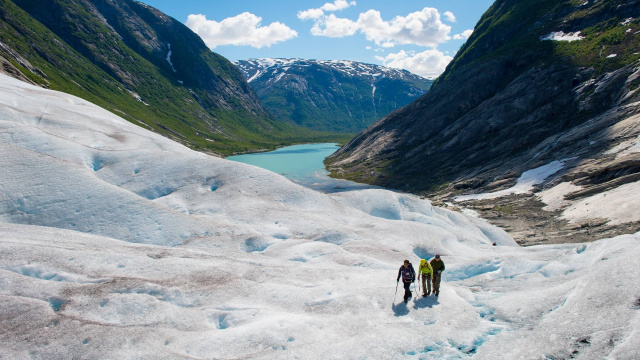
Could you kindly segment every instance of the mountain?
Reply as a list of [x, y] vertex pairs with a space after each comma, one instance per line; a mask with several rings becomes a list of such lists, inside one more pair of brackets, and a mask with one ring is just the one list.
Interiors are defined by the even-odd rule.
[[[640, 339], [637, 335], [640, 306], [640, 233], [591, 243], [520, 247], [500, 229], [474, 217], [437, 207], [415, 195], [378, 189], [326, 194], [297, 185], [274, 172], [197, 152], [140, 127], [77, 97], [33, 86], [0, 74], [0, 302], [0, 359], [318, 359], [637, 359]], [[402, 302], [402, 284], [396, 296], [393, 281], [404, 258], [416, 264], [439, 253], [446, 264], [439, 296], [415, 296], [407, 303]], [[629, 211], [640, 215], [639, 192], [634, 193]]]
[[[326, 161], [334, 176], [405, 190], [429, 196], [436, 201], [444, 203], [457, 199], [462, 206], [472, 207], [482, 215], [511, 230], [510, 234], [522, 243], [560, 242], [589, 240], [640, 230], [637, 220], [616, 222], [594, 209], [581, 220], [572, 219], [569, 213], [579, 203], [596, 204], [599, 198], [612, 191], [625, 191], [623, 186], [635, 184], [640, 177], [640, 155], [638, 148], [640, 101], [640, 2], [627, 0], [592, 1], [520, 0], [497, 0], [480, 19], [471, 36], [427, 94], [405, 107], [392, 113], [361, 133]], [[464, 202], [456, 195], [477, 194], [510, 189], [525, 172], [556, 162], [563, 164], [561, 168], [535, 185], [532, 192]], [[556, 205], [550, 206], [542, 197], [541, 189], [554, 190]]]
[[235, 62], [248, 80], [267, 110], [281, 120], [316, 130], [349, 133], [361, 131], [392, 111], [406, 105], [428, 91], [433, 81], [421, 77], [406, 71], [352, 61], [333, 61], [290, 59], [252, 59]]
[[191, 147], [223, 154], [262, 148], [271, 148], [311, 133], [276, 120], [268, 113], [236, 67], [223, 57], [210, 51], [199, 37], [184, 25], [154, 8], [134, 0], [0, 0], [0, 59], [4, 72], [50, 88], [79, 96], [122, 116], [128, 120], [181, 142]]

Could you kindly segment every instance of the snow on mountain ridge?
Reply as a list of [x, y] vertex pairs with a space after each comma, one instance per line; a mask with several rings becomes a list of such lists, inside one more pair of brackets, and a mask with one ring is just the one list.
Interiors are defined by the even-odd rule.
[[235, 64], [248, 74], [248, 81], [250, 82], [256, 79], [267, 71], [278, 69], [282, 69], [286, 72], [289, 67], [296, 67], [309, 66], [313, 64], [317, 64], [328, 67], [335, 70], [343, 72], [351, 76], [364, 76], [368, 77], [393, 76], [404, 78], [409, 74], [419, 77], [419, 75], [412, 74], [405, 70], [390, 68], [380, 65], [368, 64], [347, 60], [317, 60], [297, 59], [264, 58], [260, 59], [256, 59], [244, 60], [250, 65], [244, 65], [236, 60]]

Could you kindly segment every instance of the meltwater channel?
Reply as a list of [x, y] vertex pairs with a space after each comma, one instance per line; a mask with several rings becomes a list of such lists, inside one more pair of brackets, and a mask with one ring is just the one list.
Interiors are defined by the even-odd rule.
[[317, 144], [309, 144], [289, 146], [271, 152], [253, 153], [227, 157], [227, 159], [261, 167], [280, 174], [284, 176], [292, 181], [309, 188], [326, 193], [364, 189], [376, 188], [372, 186], [339, 179], [334, 179], [328, 176], [328, 172], [325, 168], [323, 163], [324, 159], [339, 149], [338, 144], [332, 143], [321, 143]]

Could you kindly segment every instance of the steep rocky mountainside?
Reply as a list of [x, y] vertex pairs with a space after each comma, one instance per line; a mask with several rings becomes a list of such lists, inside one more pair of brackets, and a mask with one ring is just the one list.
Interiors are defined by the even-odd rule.
[[273, 147], [305, 135], [303, 130], [277, 120], [265, 110], [240, 72], [231, 62], [209, 50], [199, 37], [180, 22], [141, 2], [128, 0], [0, 0], [0, 60], [5, 73], [54, 89], [80, 96], [136, 123], [173, 138], [192, 147], [224, 154], [253, 149]]
[[357, 136], [328, 160], [327, 164], [334, 175], [423, 194], [443, 203], [461, 194], [484, 193], [512, 187], [523, 172], [556, 161], [562, 161], [563, 168], [536, 186], [534, 192], [561, 184], [574, 192], [561, 194], [559, 207], [551, 209], [535, 195], [526, 194], [462, 203], [500, 224], [513, 227], [511, 234], [523, 243], [557, 242], [571, 240], [582, 241], [640, 229], [639, 218], [616, 224], [601, 218], [589, 218], [569, 223], [565, 211], [580, 201], [623, 185], [637, 182], [640, 176], [640, 153], [636, 144], [640, 131], [640, 60], [640, 2], [628, 0], [583, 0], [577, 1], [497, 0], [476, 25], [474, 32], [428, 93], [409, 105], [390, 114]]
[[254, 59], [236, 61], [236, 63], [250, 83], [265, 106], [278, 119], [316, 130], [349, 133], [361, 131], [392, 111], [406, 105], [425, 93], [434, 82], [404, 70], [393, 69], [381, 66], [351, 61], [329, 61], [294, 59]]

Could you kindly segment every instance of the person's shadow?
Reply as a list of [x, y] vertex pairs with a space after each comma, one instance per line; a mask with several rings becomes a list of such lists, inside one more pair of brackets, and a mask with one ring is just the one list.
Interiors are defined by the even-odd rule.
[[408, 314], [409, 312], [408, 304], [402, 301], [397, 304], [392, 304], [392, 309], [396, 317], [400, 316], [404, 316]]
[[425, 308], [431, 308], [434, 306], [439, 304], [438, 297], [431, 295], [430, 296], [424, 297], [421, 296], [415, 299], [413, 303], [413, 307], [414, 309]]
[[432, 296], [424, 297], [421, 296], [417, 297], [412, 297], [407, 304], [401, 301], [397, 304], [392, 304], [392, 309], [396, 317], [401, 316], [405, 316], [409, 314], [409, 306], [413, 306], [414, 309], [431, 308], [436, 305], [439, 305], [438, 297]]

